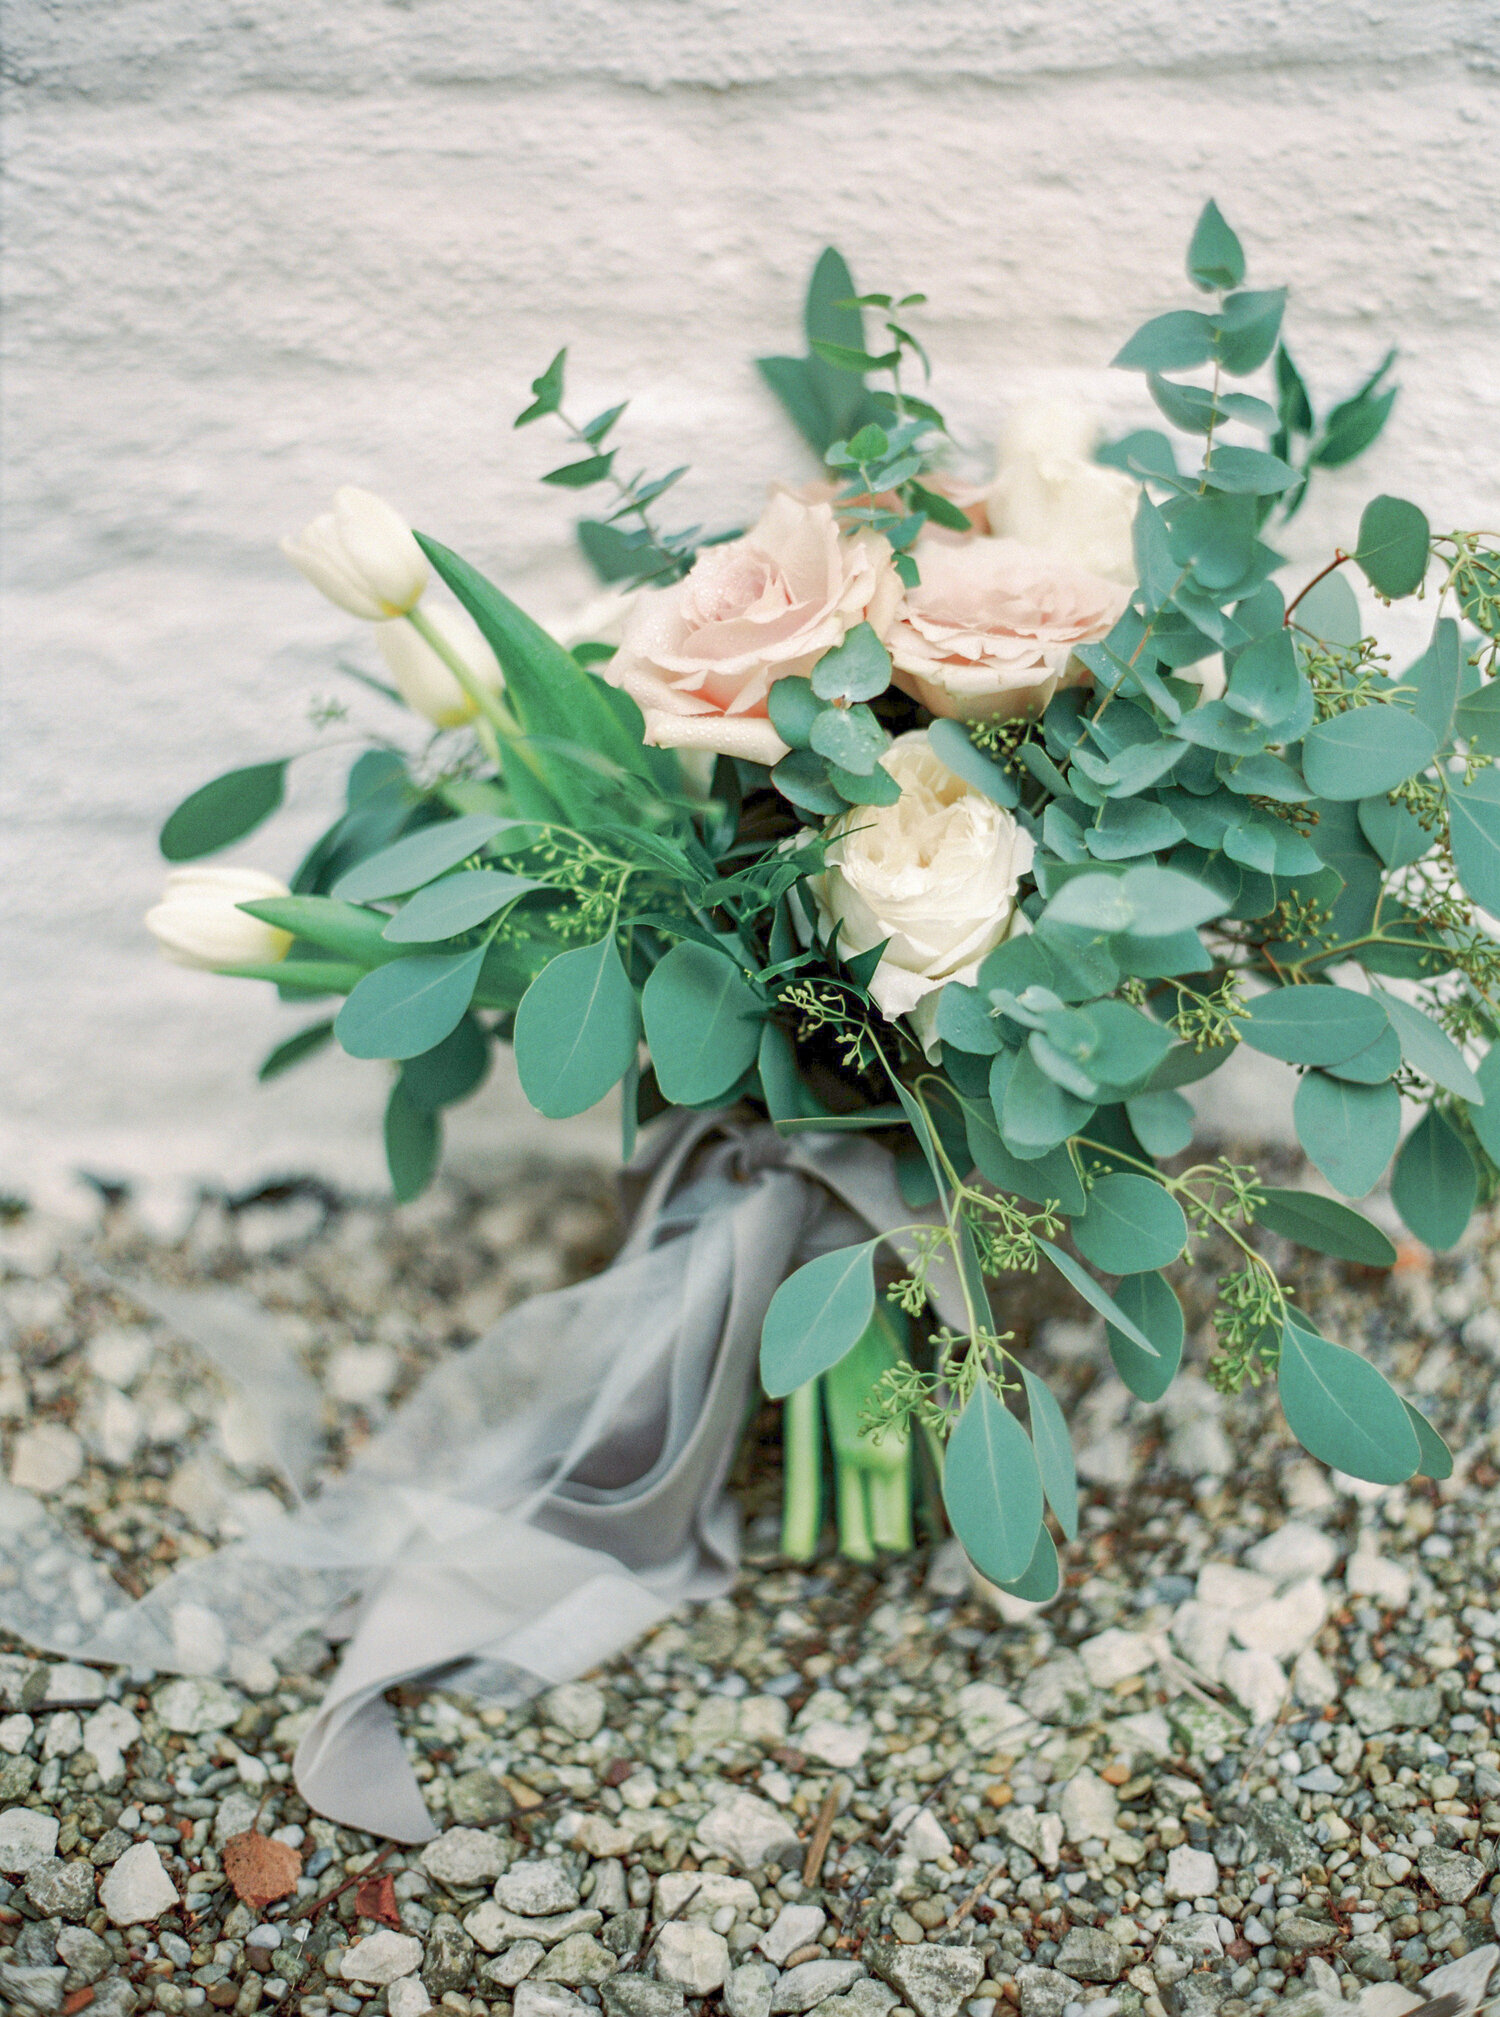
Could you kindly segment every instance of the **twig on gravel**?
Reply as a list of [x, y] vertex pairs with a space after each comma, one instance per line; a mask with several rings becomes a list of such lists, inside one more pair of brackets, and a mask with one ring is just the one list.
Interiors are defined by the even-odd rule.
[[616, 1973], [627, 1973], [644, 1966], [652, 1951], [663, 1928], [679, 1918], [702, 1889], [702, 1883], [698, 1882], [693, 1885], [674, 1912], [654, 1925], [649, 1936], [637, 1953], [626, 1960]]
[[802, 1874], [802, 1884], [811, 1889], [818, 1884], [838, 1810], [841, 1790], [836, 1778], [831, 1784], [822, 1802], [808, 1846]]

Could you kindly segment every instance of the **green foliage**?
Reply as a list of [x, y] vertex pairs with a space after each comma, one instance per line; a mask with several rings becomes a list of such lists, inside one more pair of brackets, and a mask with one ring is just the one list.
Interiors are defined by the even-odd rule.
[[760, 1358], [761, 1384], [773, 1398], [784, 1396], [837, 1364], [857, 1343], [871, 1321], [875, 1306], [874, 1256], [878, 1241], [869, 1241], [857, 1246], [833, 1251], [803, 1265], [781, 1283], [772, 1299], [763, 1325]]
[[[1151, 1272], [1135, 1272], [1124, 1277], [1116, 1290], [1115, 1302], [1139, 1335], [1132, 1335], [1113, 1323], [1106, 1322], [1106, 1340], [1112, 1362], [1122, 1381], [1136, 1397], [1150, 1404], [1162, 1398], [1181, 1365], [1186, 1323], [1179, 1301], [1162, 1274]], [[1140, 1335], [1152, 1341], [1152, 1353], [1141, 1350]]]
[[1187, 1226], [1181, 1206], [1160, 1183], [1135, 1173], [1119, 1172], [1101, 1177], [1090, 1190], [1086, 1212], [1073, 1223], [1073, 1237], [1083, 1257], [1106, 1272], [1121, 1275], [1158, 1270], [1180, 1255], [1187, 1240]]
[[1384, 1268], [1394, 1265], [1397, 1252], [1386, 1236], [1361, 1215], [1316, 1193], [1273, 1187], [1263, 1190], [1256, 1211], [1257, 1223], [1308, 1248], [1371, 1267]]
[[661, 1092], [670, 1102], [688, 1106], [705, 1105], [723, 1097], [757, 1061], [765, 1005], [734, 959], [716, 948], [685, 940], [672, 947], [650, 973], [641, 998], [645, 1030]]
[[528, 1101], [547, 1118], [566, 1118], [594, 1107], [619, 1081], [634, 1062], [642, 1028], [636, 999], [612, 933], [597, 943], [559, 954], [545, 966], [527, 990], [517, 1010], [513, 1038], [518, 1076]]
[[1301, 1321], [1289, 1316], [1282, 1333], [1278, 1385], [1283, 1410], [1295, 1436], [1310, 1453], [1349, 1475], [1378, 1484], [1400, 1483], [1415, 1473], [1422, 1455], [1406, 1406], [1377, 1369], [1350, 1350], [1326, 1340]]
[[954, 1531], [980, 1573], [1003, 1585], [1023, 1575], [1031, 1564], [1043, 1518], [1043, 1483], [1034, 1448], [1022, 1425], [987, 1384], [980, 1384], [969, 1398], [948, 1442], [943, 1467], [943, 1500]]
[[1430, 530], [1426, 517], [1415, 504], [1382, 494], [1371, 501], [1362, 512], [1354, 557], [1375, 590], [1389, 599], [1400, 599], [1415, 592], [1422, 583], [1428, 564]]
[[384, 1116], [384, 1144], [393, 1193], [398, 1203], [411, 1202], [427, 1188], [436, 1172], [441, 1150], [441, 1122], [436, 1110], [417, 1105], [408, 1097], [400, 1078], [392, 1087]]
[[289, 758], [236, 769], [198, 788], [177, 806], [162, 827], [158, 841], [162, 855], [171, 862], [185, 862], [216, 851], [251, 833], [282, 804]]
[[1391, 1196], [1406, 1226], [1428, 1246], [1442, 1252], [1458, 1244], [1478, 1199], [1478, 1173], [1466, 1142], [1443, 1111], [1431, 1106], [1408, 1137], [1396, 1159], [1391, 1178]]
[[391, 961], [368, 972], [355, 984], [334, 1022], [337, 1041], [349, 1055], [361, 1058], [409, 1059], [427, 1051], [445, 1039], [464, 1016], [475, 993], [484, 956], [483, 946], [455, 954], [418, 954]]

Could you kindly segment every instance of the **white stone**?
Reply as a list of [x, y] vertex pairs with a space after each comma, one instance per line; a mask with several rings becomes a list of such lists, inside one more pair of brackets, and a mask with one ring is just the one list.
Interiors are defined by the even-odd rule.
[[[455, 1827], [426, 1844], [421, 1853], [423, 1868], [444, 1885], [464, 1887], [490, 1883], [500, 1876], [505, 1860], [497, 1837], [473, 1828]], [[577, 1893], [574, 1888], [570, 1903], [577, 1903]]]
[[658, 1877], [655, 1888], [655, 1915], [658, 1922], [675, 1919], [710, 1921], [727, 1908], [738, 1919], [748, 1918], [759, 1906], [759, 1893], [749, 1880], [715, 1872], [667, 1872]]
[[765, 1963], [748, 1961], [732, 1970], [726, 1981], [723, 1993], [723, 2002], [729, 2017], [769, 2017], [772, 1993], [777, 1977], [776, 1971]]
[[822, 1908], [810, 1905], [787, 1904], [783, 1906], [773, 1923], [761, 1935], [757, 1943], [760, 1949], [778, 1968], [783, 1966], [788, 1956], [799, 1948], [817, 1939], [827, 1921], [827, 1916]]
[[384, 1401], [395, 1384], [400, 1372], [400, 1358], [392, 1346], [381, 1344], [348, 1344], [338, 1349], [330, 1358], [327, 1369], [328, 1390], [335, 1399], [348, 1405], [365, 1406]]
[[1336, 1674], [1316, 1648], [1308, 1646], [1298, 1655], [1292, 1670], [1292, 1686], [1296, 1699], [1305, 1707], [1319, 1710], [1338, 1700], [1341, 1685]]
[[27, 1875], [38, 1864], [48, 1860], [55, 1855], [60, 1823], [56, 1818], [28, 1808], [13, 1808], [0, 1813], [0, 1871], [8, 1875]]
[[[570, 1912], [580, 1905], [578, 1888], [566, 1866], [555, 1859], [528, 1859], [515, 1864], [500, 1876], [494, 1890], [495, 1900], [508, 1911], [532, 1918]], [[492, 1855], [496, 1846], [491, 1838], [480, 1837], [489, 1842]], [[449, 1831], [472, 1835], [475, 1831]]]
[[120, 1389], [130, 1388], [145, 1370], [154, 1352], [154, 1339], [145, 1329], [120, 1327], [100, 1331], [90, 1339], [85, 1349], [85, 1357], [90, 1370], [101, 1380]]
[[696, 1838], [710, 1854], [719, 1856], [747, 1871], [774, 1860], [789, 1866], [801, 1860], [801, 1844], [790, 1821], [766, 1802], [748, 1793], [740, 1792], [710, 1810], [697, 1825]]
[[773, 1989], [771, 2008], [773, 2013], [786, 2012], [799, 2013], [813, 2008], [831, 1997], [844, 1993], [865, 1976], [864, 1967], [858, 1961], [828, 1958], [800, 1963], [783, 1974]]
[[0, 1719], [0, 1750], [12, 1756], [18, 1756], [26, 1750], [35, 1726], [32, 1718], [28, 1714], [17, 1712]]
[[1111, 1688], [1118, 1682], [1146, 1671], [1156, 1663], [1157, 1651], [1154, 1641], [1147, 1635], [1112, 1627], [1083, 1642], [1078, 1649], [1090, 1682], [1099, 1689]]
[[1362, 1536], [1356, 1549], [1345, 1565], [1345, 1585], [1350, 1595], [1369, 1597], [1381, 1608], [1403, 1611], [1410, 1601], [1412, 1581], [1408, 1572], [1397, 1564], [1381, 1556], [1370, 1546], [1367, 1538]]
[[1462, 2017], [1476, 2010], [1485, 1996], [1491, 1976], [1500, 1960], [1500, 1947], [1492, 1942], [1476, 1948], [1458, 1959], [1444, 1964], [1422, 1978], [1420, 1986], [1424, 2001], [1450, 1995], [1459, 1996]]
[[1080, 1479], [1087, 1484], [1119, 1489], [1128, 1486], [1134, 1479], [1139, 1464], [1135, 1437], [1128, 1429], [1120, 1428], [1108, 1431], [1079, 1446], [1076, 1456], [1076, 1466]]
[[604, 1722], [606, 1705], [602, 1691], [588, 1682], [569, 1682], [555, 1687], [541, 1698], [540, 1706], [545, 1720], [579, 1741], [586, 1741], [597, 1734]]
[[83, 1746], [79, 1717], [74, 1711], [55, 1713], [48, 1718], [46, 1734], [43, 1743], [42, 1754], [44, 1759], [70, 1757]]
[[1316, 1637], [1328, 1617], [1330, 1605], [1327, 1593], [1318, 1578], [1309, 1575], [1292, 1582], [1281, 1595], [1233, 1613], [1232, 1633], [1242, 1646], [1281, 1659], [1293, 1656]]
[[1063, 1840], [1063, 1824], [1059, 1815], [1039, 1812], [1035, 1807], [1011, 1806], [1002, 1810], [1000, 1826], [1002, 1833], [1032, 1856], [1048, 1870], [1055, 1870], [1058, 1866]]
[[1147, 1710], [1133, 1713], [1116, 1719], [1107, 1726], [1107, 1734], [1115, 1750], [1130, 1756], [1165, 1758], [1172, 1756], [1173, 1747], [1171, 1730], [1166, 1717], [1160, 1710]]
[[1322, 1579], [1330, 1574], [1338, 1560], [1339, 1548], [1332, 1538], [1317, 1528], [1303, 1522], [1289, 1521], [1246, 1551], [1245, 1560], [1251, 1568], [1280, 1582], [1307, 1576]]
[[592, 2007], [571, 1991], [560, 1984], [527, 1979], [518, 1983], [513, 1992], [513, 2017], [580, 2017]]
[[1172, 1469], [1186, 1476], [1217, 1478], [1227, 1476], [1233, 1470], [1235, 1461], [1233, 1449], [1220, 1422], [1200, 1415], [1185, 1422], [1173, 1430], [1168, 1439], [1166, 1458]]
[[166, 1729], [178, 1734], [197, 1735], [227, 1728], [239, 1719], [240, 1705], [228, 1689], [216, 1681], [196, 1675], [180, 1677], [162, 1687], [154, 1697], [153, 1708]]
[[536, 1939], [520, 1939], [512, 1942], [485, 1969], [485, 1978], [512, 1989], [529, 1975], [546, 1956], [546, 1948]]
[[658, 1978], [675, 1984], [691, 1995], [705, 1995], [722, 1987], [729, 1969], [729, 1948], [723, 1936], [704, 1925], [673, 1921], [665, 1924], [659, 1929], [654, 1955]]
[[617, 1789], [625, 1806], [637, 1812], [644, 1812], [652, 1806], [660, 1789], [654, 1774], [646, 1767], [634, 1771]]
[[1254, 1723], [1268, 1722], [1275, 1717], [1284, 1703], [1287, 1691], [1285, 1672], [1270, 1654], [1259, 1650], [1244, 1650], [1231, 1648], [1224, 1656], [1220, 1666], [1220, 1676], [1224, 1685], [1249, 1713]]
[[1182, 1845], [1171, 1849], [1168, 1856], [1164, 1890], [1169, 1899], [1193, 1900], [1216, 1896], [1219, 1883], [1218, 1864], [1209, 1852]]
[[1035, 1728], [1030, 1717], [1010, 1696], [992, 1683], [975, 1681], [967, 1684], [958, 1691], [953, 1703], [953, 1712], [967, 1745], [976, 1752], [985, 1753], [1004, 1751], [1010, 1738], [1020, 1748], [1024, 1740], [1022, 1733]]
[[1068, 1841], [1077, 1844], [1090, 1839], [1105, 1839], [1115, 1831], [1118, 1813], [1118, 1800], [1114, 1789], [1092, 1771], [1086, 1768], [1075, 1773], [1064, 1785], [1058, 1801], [1058, 1809]]
[[787, 1703], [779, 1697], [763, 1694], [745, 1697], [737, 1705], [736, 1734], [744, 1742], [772, 1746], [784, 1743], [789, 1725], [789, 1711]]
[[98, 1670], [68, 1662], [48, 1666], [46, 1690], [43, 1703], [56, 1703], [65, 1701], [98, 1702], [103, 1699], [105, 1691], [105, 1677]]
[[1221, 1662], [1229, 1644], [1232, 1614], [1227, 1610], [1189, 1598], [1176, 1609], [1170, 1629], [1170, 1635], [1174, 1648], [1198, 1675], [1211, 1682], [1217, 1679]]
[[60, 1491], [76, 1480], [84, 1467], [84, 1449], [79, 1437], [70, 1429], [58, 1423], [42, 1422], [19, 1433], [13, 1448], [9, 1472], [10, 1483], [19, 1489], [47, 1495]]
[[123, 1468], [131, 1462], [141, 1442], [143, 1428], [140, 1410], [126, 1394], [111, 1386], [105, 1389], [93, 1418], [92, 1442], [100, 1460], [112, 1468]]
[[930, 1808], [924, 1806], [916, 1809], [904, 1820], [899, 1814], [893, 1818], [893, 1826], [899, 1829], [898, 1848], [902, 1855], [914, 1857], [918, 1862], [940, 1862], [952, 1854], [951, 1841]]
[[415, 1973], [422, 1960], [422, 1943], [414, 1937], [385, 1927], [355, 1942], [346, 1949], [342, 1966], [343, 1979], [379, 1986], [389, 1984]]
[[1276, 1593], [1276, 1583], [1272, 1578], [1227, 1562], [1211, 1561], [1204, 1564], [1197, 1577], [1195, 1594], [1199, 1602], [1214, 1609], [1240, 1611], [1270, 1600]]
[[796, 1744], [809, 1756], [836, 1769], [851, 1770], [859, 1764], [871, 1741], [873, 1733], [867, 1725], [820, 1720], [810, 1724], [797, 1733]]
[[99, 1901], [113, 1925], [122, 1927], [153, 1922], [165, 1912], [176, 1908], [180, 1901], [176, 1888], [163, 1866], [156, 1845], [151, 1842], [137, 1842], [123, 1853], [105, 1875], [99, 1891]]
[[433, 2007], [431, 1999], [421, 1980], [415, 1977], [403, 1977], [389, 1984], [387, 1992], [387, 2009], [390, 2017], [424, 2017]]

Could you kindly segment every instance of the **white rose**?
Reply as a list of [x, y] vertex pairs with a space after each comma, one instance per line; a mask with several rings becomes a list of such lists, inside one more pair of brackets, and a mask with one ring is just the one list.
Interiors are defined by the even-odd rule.
[[345, 486], [336, 491], [333, 510], [312, 521], [298, 537], [282, 539], [282, 552], [335, 604], [356, 616], [373, 621], [401, 616], [419, 602], [429, 579], [428, 563], [409, 526], [383, 499], [356, 486]]
[[1099, 430], [1085, 405], [1069, 397], [1022, 402], [1009, 414], [1002, 432], [997, 472], [986, 494], [991, 531], [995, 536], [1014, 539], [1065, 559], [1095, 575], [1133, 586], [1136, 577], [1131, 533], [1141, 487], [1128, 473], [1092, 461]]
[[275, 964], [286, 957], [293, 936], [236, 908], [242, 903], [289, 896], [287, 885], [269, 874], [247, 867], [188, 866], [169, 873], [162, 900], [146, 914], [145, 923], [170, 961], [185, 966], [210, 970], [228, 966]]
[[899, 600], [900, 586], [887, 541], [866, 529], [842, 536], [831, 506], [777, 490], [751, 532], [701, 552], [686, 577], [668, 587], [644, 590], [625, 622], [621, 648], [599, 675], [628, 692], [643, 714], [648, 745], [707, 750], [772, 766], [789, 752], [769, 719], [768, 694], [776, 679], [806, 673], [863, 621], [884, 638]]
[[809, 880], [823, 930], [837, 930], [838, 951], [846, 960], [889, 940], [870, 984], [871, 995], [887, 1018], [907, 1014], [951, 980], [973, 985], [981, 961], [1013, 928], [1020, 881], [1032, 868], [1033, 840], [1008, 811], [973, 789], [944, 765], [931, 748], [925, 730], [899, 736], [882, 760], [902, 792], [892, 806], [858, 806], [832, 824], [824, 874]]
[[[376, 627], [376, 640], [399, 693], [408, 706], [438, 728], [460, 727], [473, 719], [478, 710], [444, 660], [404, 617], [380, 622]], [[478, 686], [498, 695], [504, 680], [498, 660], [472, 618], [463, 609], [428, 607], [422, 614], [468, 668]]]
[[921, 577], [918, 587], [908, 590], [888, 639], [896, 684], [936, 714], [970, 720], [1040, 713], [1060, 685], [1086, 682], [1088, 670], [1072, 656], [1076, 645], [1107, 636], [1126, 605], [1128, 590], [1046, 551], [1004, 537], [940, 543], [923, 536], [915, 550]]

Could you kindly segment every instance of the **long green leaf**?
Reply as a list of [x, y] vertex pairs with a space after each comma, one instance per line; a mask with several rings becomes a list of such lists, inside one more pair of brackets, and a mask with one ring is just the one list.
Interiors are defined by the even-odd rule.
[[735, 961], [724, 951], [683, 940], [673, 947], [654, 968], [643, 989], [642, 1008], [646, 1035], [662, 1096], [678, 1105], [703, 1105], [731, 1088], [756, 1060], [766, 1006]]
[[1021, 1369], [1028, 1404], [1031, 1432], [1045, 1497], [1067, 1539], [1076, 1539], [1078, 1528], [1078, 1487], [1072, 1443], [1064, 1416], [1052, 1392], [1027, 1367]]
[[979, 1571], [991, 1580], [1002, 1584], [1022, 1576], [1031, 1563], [1043, 1517], [1043, 1487], [1034, 1447], [1020, 1423], [984, 1382], [970, 1396], [948, 1441], [943, 1470], [943, 1500], [956, 1536]]
[[566, 1118], [592, 1108], [621, 1080], [635, 1058], [641, 1032], [638, 1005], [612, 934], [596, 944], [567, 951], [551, 959], [529, 986], [517, 1009], [513, 1042], [518, 1075], [527, 1100], [547, 1118]]
[[400, 1060], [414, 1057], [438, 1045], [461, 1021], [473, 997], [486, 950], [482, 947], [455, 955], [416, 954], [376, 968], [363, 977], [347, 998], [335, 1021], [335, 1035], [350, 1056]]
[[1422, 1458], [1418, 1438], [1400, 1396], [1374, 1367], [1351, 1350], [1330, 1342], [1289, 1317], [1283, 1329], [1278, 1384], [1283, 1410], [1296, 1438], [1314, 1456], [1349, 1475], [1379, 1484], [1395, 1484], [1414, 1475]]
[[805, 1264], [781, 1283], [772, 1299], [763, 1324], [760, 1357], [761, 1382], [771, 1398], [780, 1398], [832, 1367], [853, 1348], [869, 1324], [875, 1305], [874, 1256], [878, 1241], [833, 1251]]
[[1141, 1328], [1120, 1306], [1071, 1256], [1048, 1240], [1039, 1238], [1037, 1244], [1056, 1268], [1084, 1299], [1115, 1328], [1150, 1359], [1161, 1357], [1156, 1346]]
[[159, 844], [162, 855], [169, 861], [188, 861], [215, 851], [250, 833], [282, 803], [289, 758], [233, 770], [199, 788], [177, 806], [160, 831]]

